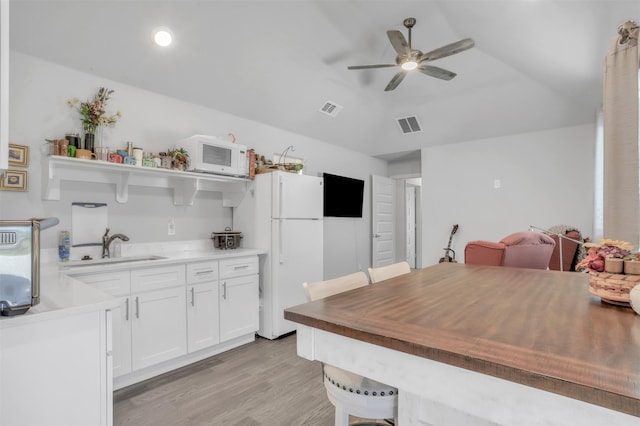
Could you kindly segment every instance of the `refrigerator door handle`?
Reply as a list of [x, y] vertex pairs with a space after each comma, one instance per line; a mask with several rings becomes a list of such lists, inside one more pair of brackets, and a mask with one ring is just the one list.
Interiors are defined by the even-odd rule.
[[283, 217], [283, 212], [282, 210], [284, 205], [284, 188], [283, 177], [280, 175], [278, 175], [278, 217]]
[[284, 256], [284, 240], [283, 235], [284, 221], [280, 220], [279, 222], [278, 231], [278, 243], [279, 257], [279, 261], [280, 265], [285, 263]]

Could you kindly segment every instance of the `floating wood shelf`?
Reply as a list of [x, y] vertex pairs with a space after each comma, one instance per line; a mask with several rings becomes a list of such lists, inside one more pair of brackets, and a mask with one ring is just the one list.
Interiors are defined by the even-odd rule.
[[174, 205], [193, 205], [196, 195], [201, 191], [219, 192], [223, 194], [223, 206], [228, 207], [237, 207], [246, 189], [249, 179], [217, 175], [147, 167], [141, 167], [95, 160], [88, 160], [65, 157], [50, 156], [46, 159], [42, 187], [44, 200], [60, 200], [61, 192], [61, 182], [66, 181], [114, 184], [116, 201], [120, 203], [127, 203], [130, 186], [169, 188], [173, 189], [174, 197]]

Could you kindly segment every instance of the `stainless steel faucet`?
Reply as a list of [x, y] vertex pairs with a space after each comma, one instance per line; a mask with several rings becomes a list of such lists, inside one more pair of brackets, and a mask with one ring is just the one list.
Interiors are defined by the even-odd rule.
[[112, 241], [116, 239], [120, 239], [123, 241], [127, 241], [130, 239], [126, 235], [118, 233], [111, 236], [108, 235], [110, 230], [109, 228], [106, 228], [106, 231], [102, 238], [102, 258], [110, 258], [110, 253], [109, 248]]

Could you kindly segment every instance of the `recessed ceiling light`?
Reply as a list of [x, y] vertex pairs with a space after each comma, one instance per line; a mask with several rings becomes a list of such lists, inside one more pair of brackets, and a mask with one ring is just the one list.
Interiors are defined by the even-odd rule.
[[172, 42], [172, 36], [171, 31], [167, 28], [157, 28], [153, 33], [153, 40], [158, 46], [165, 47], [169, 46]]

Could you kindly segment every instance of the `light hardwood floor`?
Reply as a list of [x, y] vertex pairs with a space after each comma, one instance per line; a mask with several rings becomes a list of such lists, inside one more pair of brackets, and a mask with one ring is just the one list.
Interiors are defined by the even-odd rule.
[[334, 406], [328, 401], [321, 376], [321, 364], [298, 357], [296, 353], [296, 334], [272, 341], [258, 337], [254, 342], [183, 368], [114, 392], [114, 426], [183, 426], [226, 425], [233, 426], [299, 426], [304, 425], [313, 426], [334, 425]]

